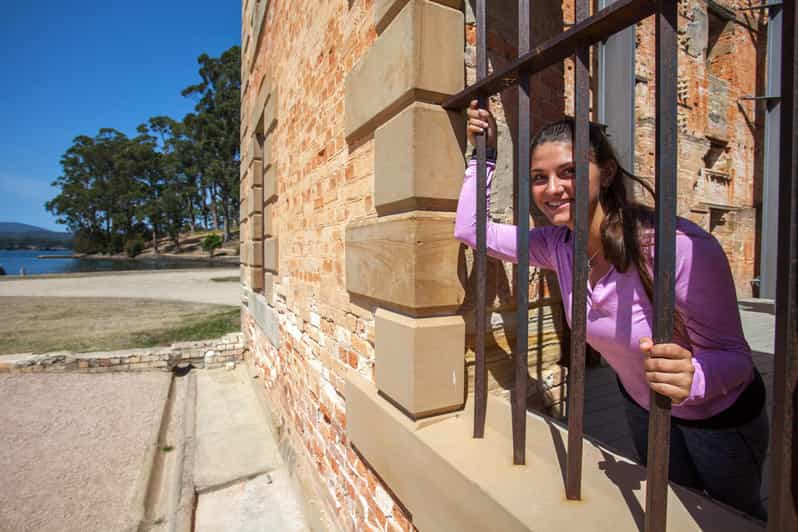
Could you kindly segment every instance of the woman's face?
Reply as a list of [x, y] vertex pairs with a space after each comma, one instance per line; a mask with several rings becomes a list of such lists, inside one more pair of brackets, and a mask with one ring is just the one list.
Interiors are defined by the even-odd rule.
[[[537, 146], [532, 154], [531, 160], [530, 181], [533, 201], [553, 225], [565, 225], [573, 230], [575, 189], [575, 165], [573, 161], [572, 144], [563, 142], [548, 142]], [[589, 220], [592, 220], [598, 200], [602, 177], [601, 167], [592, 161], [589, 164]]]

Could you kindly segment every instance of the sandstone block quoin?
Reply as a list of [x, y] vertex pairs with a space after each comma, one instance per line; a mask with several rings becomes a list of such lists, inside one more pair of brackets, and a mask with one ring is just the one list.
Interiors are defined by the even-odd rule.
[[263, 213], [263, 236], [268, 238], [269, 237], [274, 236], [273, 223], [273, 216], [274, 204], [268, 204], [264, 206]]
[[256, 241], [252, 241], [247, 244], [248, 249], [248, 253], [250, 261], [249, 265], [256, 267], [263, 267], [263, 252], [264, 246], [263, 241], [260, 240]]
[[247, 210], [249, 217], [255, 214], [262, 213], [263, 203], [263, 187], [251, 187], [247, 195]]
[[263, 186], [263, 175], [264, 165], [262, 161], [258, 159], [254, 159], [250, 164], [249, 172], [247, 172], [248, 180], [249, 185], [258, 187]]
[[457, 267], [459, 244], [453, 237], [454, 213], [415, 211], [354, 223], [346, 228], [346, 270], [347, 290], [354, 294], [360, 295], [383, 302], [383, 306], [400, 310], [404, 313], [415, 316], [428, 314], [432, 312], [454, 312], [463, 301], [464, 291], [457, 275]]
[[[400, 11], [407, 4], [408, 0], [375, 0], [375, 25], [377, 33], [382, 33]], [[431, 0], [437, 3], [463, 11], [463, 0]]]
[[266, 270], [277, 273], [279, 264], [278, 261], [278, 238], [269, 238], [264, 241], [263, 248], [263, 265]]
[[250, 219], [248, 226], [249, 234], [249, 238], [253, 240], [262, 239], [263, 237], [263, 214], [253, 214]]
[[380, 391], [399, 406], [414, 419], [459, 409], [464, 403], [465, 323], [461, 316], [452, 316], [425, 318], [412, 318], [378, 308], [375, 318], [375, 347], [376, 385]]
[[345, 133], [348, 139], [366, 133], [387, 117], [412, 101], [418, 99], [439, 103], [446, 96], [462, 90], [464, 84], [463, 63], [464, 17], [463, 12], [426, 0], [410, 0], [347, 77], [345, 91]]
[[465, 144], [465, 122], [461, 114], [448, 112], [436, 105], [416, 101], [375, 131], [375, 206], [380, 215], [419, 209], [430, 210], [455, 210], [465, 167], [463, 152]]
[[275, 167], [272, 163], [267, 163], [263, 176], [264, 188], [264, 202], [269, 202], [274, 200], [277, 195], [277, 180]]
[[260, 292], [263, 290], [264, 276], [264, 272], [262, 267], [258, 266], [249, 266], [248, 284], [250, 289], [256, 292]]

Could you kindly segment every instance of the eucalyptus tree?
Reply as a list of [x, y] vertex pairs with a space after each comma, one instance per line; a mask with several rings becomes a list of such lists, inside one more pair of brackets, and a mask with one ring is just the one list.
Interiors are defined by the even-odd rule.
[[198, 96], [193, 117], [186, 117], [185, 123], [191, 123], [191, 132], [200, 152], [199, 161], [202, 176], [210, 186], [211, 205], [214, 209], [218, 201], [223, 221], [224, 241], [229, 240], [232, 221], [237, 218], [239, 182], [240, 78], [240, 47], [233, 46], [216, 58], [203, 54], [197, 59], [200, 66], [199, 72], [202, 82], [188, 87], [181, 92], [185, 96]]

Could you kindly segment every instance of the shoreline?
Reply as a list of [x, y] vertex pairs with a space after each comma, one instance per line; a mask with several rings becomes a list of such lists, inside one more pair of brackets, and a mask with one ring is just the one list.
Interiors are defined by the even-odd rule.
[[0, 276], [0, 283], [18, 281], [32, 281], [48, 279], [63, 279], [87, 277], [122, 275], [120, 276], [135, 275], [166, 274], [172, 274], [176, 272], [223, 272], [228, 269], [230, 273], [239, 271], [234, 264], [225, 265], [221, 265], [204, 268], [176, 269], [156, 269], [148, 270], [144, 269], [134, 270], [109, 270], [85, 272], [59, 273], [35, 274], [29, 274], [24, 276], [14, 275], [10, 275]]

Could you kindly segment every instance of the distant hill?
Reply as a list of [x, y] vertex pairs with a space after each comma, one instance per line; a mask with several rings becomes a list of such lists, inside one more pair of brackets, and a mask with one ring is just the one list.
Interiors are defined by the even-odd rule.
[[0, 249], [14, 249], [25, 248], [29, 249], [52, 248], [67, 248], [71, 247], [72, 235], [71, 233], [51, 231], [43, 228], [26, 224], [11, 222], [0, 222]]

